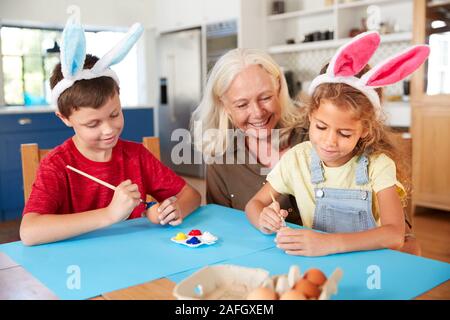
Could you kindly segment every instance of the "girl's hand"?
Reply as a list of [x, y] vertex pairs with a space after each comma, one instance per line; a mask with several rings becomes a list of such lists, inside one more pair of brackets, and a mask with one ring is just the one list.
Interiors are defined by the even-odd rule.
[[333, 253], [332, 244], [330, 240], [330, 235], [309, 230], [303, 229], [294, 229], [287, 227], [279, 230], [275, 239], [277, 247], [285, 251], [285, 253], [292, 255], [311, 256], [321, 256]]
[[161, 203], [157, 209], [159, 213], [158, 219], [160, 220], [160, 225], [164, 225], [168, 223], [173, 226], [181, 224], [183, 220], [182, 214], [177, 202], [177, 196], [172, 196]]
[[[259, 217], [259, 228], [261, 232], [267, 234], [271, 234], [278, 231], [283, 225], [283, 220], [285, 218], [288, 216], [288, 212], [284, 209], [280, 209], [280, 206], [278, 202], [272, 202], [268, 207], [264, 207]], [[280, 215], [284, 218], [282, 219], [280, 216]]]

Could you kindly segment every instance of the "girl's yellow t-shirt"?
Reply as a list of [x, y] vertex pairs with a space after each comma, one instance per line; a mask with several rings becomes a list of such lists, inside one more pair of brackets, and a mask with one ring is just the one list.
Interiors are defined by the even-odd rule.
[[[302, 220], [305, 227], [311, 228], [314, 220], [315, 203], [314, 186], [311, 182], [311, 173], [310, 169], [311, 153], [313, 147], [310, 141], [299, 144], [292, 148], [284, 154], [278, 163], [268, 175], [267, 180], [278, 193], [291, 195], [295, 196]], [[376, 199], [376, 193], [382, 190], [396, 185], [400, 198], [406, 196], [405, 190], [402, 184], [396, 179], [396, 167], [394, 161], [384, 154], [374, 156], [370, 156], [368, 169], [369, 181], [368, 185], [360, 186], [356, 184], [356, 170], [359, 157], [355, 156], [346, 163], [339, 167], [328, 167], [323, 164], [325, 181], [316, 186], [323, 188], [335, 188], [346, 189], [367, 190], [372, 192], [372, 212], [378, 226], [380, 223], [378, 205]]]

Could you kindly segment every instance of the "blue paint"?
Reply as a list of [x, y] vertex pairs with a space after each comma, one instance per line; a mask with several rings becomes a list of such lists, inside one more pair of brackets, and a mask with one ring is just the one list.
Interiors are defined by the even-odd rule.
[[146, 209], [148, 209], [152, 207], [154, 205], [158, 203], [156, 201], [152, 201], [150, 202], [145, 202], [146, 204]]
[[193, 245], [201, 243], [201, 241], [196, 237], [194, 236], [192, 237], [186, 241], [187, 244], [191, 244]]

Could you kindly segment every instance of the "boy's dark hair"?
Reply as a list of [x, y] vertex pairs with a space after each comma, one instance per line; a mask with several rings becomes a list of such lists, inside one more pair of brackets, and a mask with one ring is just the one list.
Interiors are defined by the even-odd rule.
[[[59, 97], [57, 102], [59, 111], [65, 118], [69, 118], [73, 111], [83, 107], [90, 107], [96, 109], [100, 107], [110, 98], [119, 93], [119, 87], [113, 78], [104, 76], [87, 80], [78, 80], [70, 87], [63, 92]], [[52, 90], [55, 87], [57, 83], [63, 79], [61, 68], [61, 63], [57, 63], [50, 78], [50, 86]], [[84, 69], [91, 69], [99, 59], [99, 58], [93, 55], [87, 54], [84, 63]]]

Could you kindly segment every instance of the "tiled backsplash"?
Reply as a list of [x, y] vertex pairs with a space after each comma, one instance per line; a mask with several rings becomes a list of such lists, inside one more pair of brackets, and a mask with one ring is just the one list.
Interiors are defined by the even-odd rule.
[[[329, 61], [336, 51], [337, 48], [332, 48], [330, 49], [322, 49], [303, 51], [293, 53], [273, 54], [274, 59], [283, 67], [285, 71], [290, 70], [294, 72], [296, 80], [302, 82], [304, 91], [308, 89], [304, 86], [309, 84], [312, 79], [317, 76], [321, 68]], [[380, 62], [391, 56], [404, 50], [410, 45], [410, 41], [400, 41], [398, 42], [382, 43], [369, 63], [372, 67], [379, 62]], [[403, 95], [403, 83], [399, 81], [399, 83], [386, 87], [384, 93], [386, 96], [399, 95]]]

